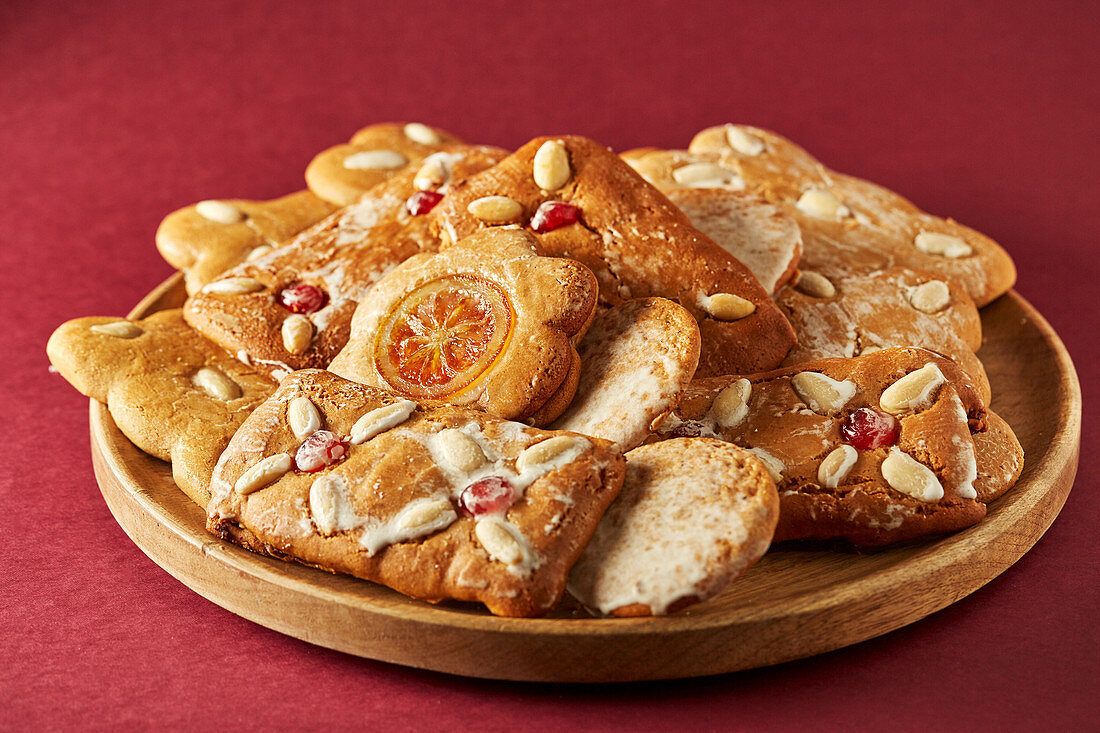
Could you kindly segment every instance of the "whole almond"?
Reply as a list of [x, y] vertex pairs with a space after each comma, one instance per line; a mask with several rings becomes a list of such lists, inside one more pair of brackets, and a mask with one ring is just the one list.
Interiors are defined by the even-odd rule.
[[204, 200], [195, 205], [195, 211], [203, 217], [208, 220], [223, 224], [233, 224], [242, 221], [245, 217], [244, 213], [235, 206], [226, 202], [214, 200]]
[[703, 310], [715, 319], [723, 321], [734, 321], [749, 316], [755, 311], [756, 307], [754, 303], [737, 295], [726, 293], [718, 293], [710, 296], [704, 296], [700, 298]]
[[250, 277], [231, 277], [215, 281], [208, 284], [202, 288], [202, 292], [213, 294], [230, 295], [241, 294], [260, 291], [264, 289], [264, 285], [260, 282]]
[[263, 459], [244, 472], [235, 482], [234, 489], [239, 494], [246, 495], [265, 487], [277, 480], [289, 471], [292, 464], [292, 457], [286, 453], [280, 453]]
[[487, 196], [472, 201], [467, 207], [467, 211], [474, 216], [489, 224], [503, 224], [517, 220], [523, 212], [523, 207], [519, 202], [506, 196]]
[[478, 540], [492, 558], [506, 565], [516, 565], [523, 561], [523, 550], [516, 538], [500, 522], [492, 520], [480, 520], [475, 525], [475, 533]]
[[485, 463], [486, 457], [480, 446], [467, 434], [457, 429], [449, 428], [441, 431], [437, 437], [438, 444], [444, 460], [452, 467], [460, 472], [467, 473], [474, 471]]
[[301, 442], [321, 428], [321, 416], [319, 410], [308, 397], [300, 396], [290, 400], [287, 409], [287, 417], [288, 423], [296, 438]]
[[836, 289], [832, 282], [827, 278], [819, 273], [811, 271], [800, 271], [794, 286], [796, 290], [812, 297], [821, 298], [833, 298], [836, 294]]
[[142, 334], [143, 330], [138, 326], [128, 321], [118, 321], [109, 323], [91, 325], [89, 331], [102, 335], [125, 339], [132, 339]]
[[906, 495], [924, 502], [938, 501], [943, 498], [944, 492], [940, 481], [929, 468], [898, 448], [894, 446], [883, 463], [881, 469], [882, 476], [892, 488]]
[[422, 123], [413, 122], [405, 125], [403, 129], [405, 136], [415, 142], [425, 145], [438, 145], [441, 141], [440, 136], [430, 127]]
[[921, 232], [914, 238], [914, 245], [921, 251], [927, 254], [941, 256], [951, 259], [959, 258], [971, 255], [973, 251], [972, 247], [960, 238], [940, 233], [928, 232]]
[[929, 314], [935, 313], [945, 308], [950, 302], [950, 292], [946, 283], [938, 280], [932, 280], [913, 288], [909, 294], [909, 302], [917, 310]]
[[828, 454], [819, 465], [818, 474], [818, 481], [823, 487], [832, 489], [836, 488], [848, 475], [855, 464], [858, 456], [856, 449], [849, 445], [841, 445]]
[[230, 378], [220, 370], [210, 367], [202, 367], [195, 374], [192, 379], [194, 385], [200, 388], [211, 398], [226, 402], [241, 397], [242, 389]]
[[791, 377], [790, 381], [793, 389], [812, 411], [821, 415], [836, 415], [855, 394], [857, 386], [851, 381], [838, 381], [818, 372], [801, 372]]
[[284, 347], [290, 354], [300, 354], [306, 351], [312, 342], [313, 336], [313, 325], [307, 317], [300, 314], [292, 314], [283, 321], [281, 332]]
[[322, 534], [328, 535], [333, 533], [336, 529], [343, 505], [346, 486], [343, 478], [338, 473], [327, 473], [318, 477], [311, 485], [309, 495], [310, 512], [314, 522]]
[[535, 182], [540, 188], [546, 191], [553, 191], [562, 187], [570, 180], [572, 173], [567, 150], [561, 141], [551, 140], [543, 143], [534, 155], [532, 175]]
[[390, 150], [370, 150], [357, 152], [344, 159], [343, 166], [351, 170], [370, 170], [393, 169], [402, 167], [409, 163], [407, 158], [399, 152]]
[[[411, 506], [401, 513], [397, 521], [397, 527], [405, 531], [436, 526], [440, 528], [456, 520], [457, 516], [450, 501], [446, 499], [420, 502]], [[449, 513], [449, 520], [445, 524], [440, 520], [446, 520]]]
[[429, 190], [439, 188], [449, 181], [451, 174], [451, 170], [446, 153], [436, 153], [425, 158], [414, 179], [414, 186], [419, 190]]
[[361, 416], [353, 425], [350, 433], [351, 443], [356, 445], [360, 444], [393, 427], [407, 420], [417, 406], [415, 402], [408, 400], [403, 400], [371, 410]]
[[796, 204], [797, 208], [806, 214], [825, 220], [839, 221], [851, 215], [851, 210], [832, 194], [826, 191], [813, 189], [803, 193]]
[[880, 407], [888, 413], [895, 414], [919, 411], [930, 403], [937, 388], [945, 382], [945, 378], [937, 365], [930, 363], [901, 378], [885, 389], [880, 398]]
[[748, 413], [749, 401], [752, 391], [752, 385], [747, 379], [741, 378], [731, 384], [718, 393], [711, 407], [711, 411], [718, 426], [724, 428], [732, 427], [742, 422]]
[[555, 436], [530, 446], [523, 451], [516, 459], [516, 470], [521, 473], [535, 466], [545, 464], [552, 461], [571, 449], [583, 447], [582, 440], [571, 436]]
[[744, 182], [736, 175], [727, 169], [715, 164], [707, 162], [698, 162], [685, 165], [672, 171], [673, 180], [684, 186], [700, 188], [713, 188], [720, 187], [743, 188]]
[[763, 142], [755, 136], [737, 127], [731, 125], [726, 128], [726, 135], [727, 141], [731, 148], [747, 156], [755, 156], [763, 152], [765, 146]]

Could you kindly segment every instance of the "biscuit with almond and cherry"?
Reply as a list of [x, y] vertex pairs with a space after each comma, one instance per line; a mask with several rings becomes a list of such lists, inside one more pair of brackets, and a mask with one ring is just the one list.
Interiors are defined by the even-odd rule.
[[985, 430], [987, 412], [979, 394], [954, 362], [926, 350], [892, 348], [853, 358], [824, 359], [757, 375], [696, 380], [688, 388], [677, 410], [658, 430], [665, 437], [716, 437], [752, 451], [768, 466], [779, 489], [781, 509], [775, 540], [845, 540], [857, 546], [881, 545], [963, 529], [983, 519], [986, 509], [976, 489], [978, 470], [973, 433]]
[[539, 616], [553, 607], [564, 591], [567, 574], [621, 487], [624, 460], [612, 443], [571, 433], [542, 431], [471, 410], [447, 406], [431, 408], [320, 370], [304, 370], [289, 376], [239, 430], [214, 470], [207, 529], [254, 551], [381, 583], [409, 596], [434, 603], [446, 599], [484, 603], [494, 615]]
[[422, 402], [473, 407], [507, 419], [543, 426], [558, 416], [573, 399], [580, 373], [580, 359], [574, 345], [583, 337], [595, 313], [598, 287], [591, 271], [577, 261], [536, 255], [534, 238], [520, 229], [497, 228], [472, 235], [440, 253], [414, 256], [378, 281], [356, 310], [348, 343], [328, 368], [338, 375]]
[[333, 146], [315, 156], [306, 169], [305, 176], [309, 189], [320, 198], [337, 206], [347, 206], [355, 203], [370, 189], [411, 167], [417, 167], [424, 158], [448, 145], [462, 142], [448, 132], [419, 123], [381, 123], [368, 126], [355, 133], [349, 143]]
[[448, 194], [454, 182], [494, 164], [508, 153], [498, 148], [449, 144], [424, 159], [418, 167], [412, 167], [369, 191], [359, 202], [338, 211], [284, 245], [234, 268], [193, 294], [184, 307], [185, 317], [194, 328], [226, 349], [276, 377], [300, 368], [324, 368], [346, 344], [355, 307], [387, 271], [419, 252], [436, 251], [438, 243], [427, 214]]
[[670, 614], [717, 595], [765, 554], [770, 544], [779, 514], [779, 500], [775, 484], [763, 463], [749, 451], [715, 439], [681, 438], [639, 447], [626, 453], [626, 472], [621, 493], [603, 517], [593, 537], [570, 574], [568, 588], [571, 594], [587, 607], [602, 614], [622, 617]]
[[162, 222], [156, 231], [156, 246], [167, 262], [183, 272], [187, 293], [193, 294], [225, 271], [251, 257], [261, 256], [330, 214], [335, 208], [308, 191], [300, 191], [274, 200], [258, 201], [234, 199], [202, 201], [171, 213]]
[[702, 340], [699, 373], [722, 374], [762, 370], [778, 365], [795, 341], [792, 329], [748, 269], [694, 227], [672, 203], [608, 148], [579, 136], [537, 137], [496, 166], [461, 182], [433, 213], [439, 222], [443, 246], [484, 229], [518, 224], [537, 236], [541, 254], [575, 259], [592, 269], [599, 283], [601, 304], [609, 306], [640, 297], [664, 297], [678, 302], [698, 320]]
[[171, 463], [174, 482], [197, 504], [206, 507], [211, 474], [218, 458], [247, 416], [274, 391], [276, 382], [232, 357], [188, 327], [178, 309], [155, 313], [145, 319], [133, 321], [107, 317], [87, 317], [66, 322], [53, 333], [46, 348], [50, 359], [60, 374], [83, 394], [105, 404], [119, 429], [142, 451]]
[[796, 218], [802, 231], [804, 249], [801, 266], [831, 278], [901, 265], [958, 282], [980, 308], [1011, 288], [1017, 274], [1010, 256], [992, 239], [951, 219], [928, 215], [903, 197], [876, 184], [829, 170], [796, 144], [774, 133], [755, 127], [729, 124], [708, 128], [695, 135], [689, 147], [690, 153], [740, 179], [748, 190], [758, 193]]

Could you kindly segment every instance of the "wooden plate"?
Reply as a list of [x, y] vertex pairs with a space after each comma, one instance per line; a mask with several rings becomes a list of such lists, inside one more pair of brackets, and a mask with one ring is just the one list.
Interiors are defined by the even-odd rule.
[[[992, 505], [986, 519], [971, 529], [946, 537], [867, 554], [805, 549], [775, 549], [719, 597], [672, 617], [633, 619], [592, 619], [569, 602], [542, 620], [497, 618], [470, 604], [432, 605], [411, 600], [377, 585], [255, 555], [205, 533], [203, 512], [174, 487], [169, 466], [140, 452], [119, 432], [105, 408], [93, 401], [91, 408], [91, 441], [96, 474], [104, 498], [119, 524], [142, 550], [169, 573], [206, 598], [243, 617], [305, 641], [373, 659], [476, 677], [563, 682], [638, 680], [695, 676], [734, 671], [810, 656], [874, 637], [925, 617], [976, 590], [1018, 560], [1050, 526], [1069, 493], [1077, 467], [1081, 411], [1081, 391], [1069, 356], [1053, 329], [1027, 302], [1013, 291], [981, 311], [986, 338], [981, 352], [994, 388], [994, 409], [1013, 426], [1027, 454], [1023, 475], [1014, 489]], [[133, 318], [180, 304], [185, 296], [178, 276], [165, 282], [130, 313]]]

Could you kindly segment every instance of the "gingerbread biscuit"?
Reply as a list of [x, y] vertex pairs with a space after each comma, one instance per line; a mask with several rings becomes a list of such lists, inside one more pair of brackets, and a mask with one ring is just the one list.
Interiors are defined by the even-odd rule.
[[774, 541], [797, 539], [844, 539], [856, 545], [880, 545], [961, 529], [978, 522], [986, 513], [976, 491], [977, 467], [971, 432], [985, 430], [986, 410], [977, 392], [953, 362], [923, 349], [887, 349], [855, 358], [821, 360], [746, 378], [726, 377], [698, 380], [689, 386], [678, 410], [659, 430], [663, 435], [717, 437], [753, 451], [769, 467], [780, 491], [781, 513]]
[[975, 444], [978, 474], [974, 484], [979, 500], [987, 504], [999, 498], [1014, 485], [1022, 473], [1024, 458], [1024, 451], [1011, 427], [999, 416], [990, 410], [986, 417], [987, 429], [983, 432], [974, 434], [973, 439]]
[[569, 578], [568, 591], [584, 605], [606, 615], [636, 616], [669, 614], [713, 597], [767, 552], [779, 514], [779, 501], [774, 482], [762, 462], [750, 452], [718, 440], [685, 438], [642, 446], [626, 453], [626, 474], [620, 495], [607, 511]]
[[981, 324], [978, 310], [966, 292], [955, 281], [944, 281], [931, 274], [895, 267], [868, 273], [852, 275], [832, 281], [819, 273], [806, 270], [800, 271], [793, 286], [786, 288], [776, 296], [776, 301], [794, 328], [799, 341], [783, 361], [786, 366], [823, 358], [855, 356], [882, 348], [918, 346], [952, 358], [973, 382], [985, 403], [990, 399], [990, 386], [984, 368], [974, 352], [981, 345]]
[[414, 256], [380, 280], [355, 311], [350, 341], [329, 366], [333, 373], [419, 401], [470, 406], [503, 418], [546, 424], [558, 416], [574, 396], [581, 364], [574, 344], [585, 334], [595, 311], [598, 287], [590, 270], [572, 260], [536, 256], [534, 237], [516, 228], [497, 228], [475, 234], [440, 253]]
[[569, 570], [622, 485], [623, 459], [611, 443], [573, 434], [541, 431], [457, 407], [428, 408], [317, 369], [293, 373], [240, 429], [214, 470], [207, 525], [209, 530], [259, 552], [379, 582], [415, 598], [433, 602], [449, 599], [481, 602], [497, 615], [532, 616], [547, 612], [561, 596]]
[[495, 167], [460, 182], [432, 215], [439, 220], [443, 247], [481, 229], [509, 224], [523, 224], [536, 234], [542, 254], [573, 258], [592, 269], [600, 285], [601, 303], [610, 306], [639, 297], [667, 297], [687, 309], [699, 323], [701, 338], [700, 374], [717, 374], [754, 371], [777, 366], [795, 341], [789, 325], [751, 273], [719, 246], [698, 231], [676, 207], [609, 149], [591, 140], [575, 136], [535, 138]]
[[230, 352], [237, 354], [276, 377], [300, 368], [324, 368], [347, 342], [353, 310], [381, 276], [414, 254], [437, 249], [438, 242], [426, 215], [458, 179], [493, 165], [507, 154], [499, 148], [448, 144], [418, 167], [411, 168], [374, 188], [357, 203], [340, 210], [280, 248], [238, 266], [193, 295], [185, 305], [185, 316], [192, 326]]
[[624, 452], [638, 445], [653, 431], [655, 425], [678, 404], [680, 396], [694, 374], [699, 357], [699, 337], [697, 323], [684, 308], [662, 297], [628, 301], [596, 315], [590, 328], [578, 347], [581, 363], [579, 382], [574, 399], [566, 410], [550, 427], [599, 437], [617, 443]]
[[801, 231], [794, 218], [759, 195], [745, 191], [744, 182], [726, 169], [683, 151], [646, 149], [623, 152], [621, 157], [648, 181], [664, 193], [687, 217], [693, 225], [747, 267], [766, 290], [774, 295], [794, 276], [802, 251]]
[[46, 348], [50, 359], [61, 375], [83, 394], [106, 405], [119, 429], [142, 451], [171, 463], [174, 482], [194, 501], [205, 508], [209, 498], [208, 487], [215, 462], [245, 418], [276, 389], [273, 381], [231, 357], [186, 326], [178, 309], [159, 312], [143, 320], [133, 321], [104, 317], [79, 318], [65, 323], [53, 333]]
[[427, 156], [449, 144], [461, 142], [445, 131], [419, 123], [382, 123], [368, 126], [355, 133], [350, 142], [329, 148], [317, 155], [306, 168], [305, 176], [308, 187], [319, 197], [338, 206], [345, 206], [355, 203], [367, 191], [410, 166], [414, 167]]
[[1015, 266], [1006, 252], [991, 239], [952, 220], [929, 215], [899, 195], [877, 185], [827, 169], [800, 147], [772, 132], [744, 125], [722, 125], [703, 130], [693, 138], [688, 150], [729, 171], [745, 182], [747, 190], [758, 192], [796, 218], [803, 233], [803, 266], [832, 278], [900, 265], [959, 282], [980, 308], [1011, 288], [1016, 276]]
[[173, 212], [162, 221], [156, 233], [156, 246], [165, 260], [184, 273], [187, 292], [191, 295], [225, 271], [252, 256], [259, 256], [282, 243], [330, 214], [334, 208], [308, 191], [302, 191], [269, 201], [236, 200], [206, 200]]

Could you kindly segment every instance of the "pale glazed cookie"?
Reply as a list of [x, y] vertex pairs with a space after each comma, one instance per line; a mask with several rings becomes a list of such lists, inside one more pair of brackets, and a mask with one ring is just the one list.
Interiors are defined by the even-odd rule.
[[683, 151], [648, 149], [626, 151], [621, 157], [646, 179], [664, 193], [688, 218], [693, 225], [747, 267], [766, 290], [774, 294], [794, 276], [802, 251], [802, 237], [797, 221], [781, 208], [768, 202], [761, 196], [744, 190], [744, 182], [727, 170]]
[[693, 381], [674, 415], [661, 426], [662, 435], [717, 437], [753, 451], [768, 466], [780, 490], [781, 514], [774, 541], [797, 539], [843, 539], [857, 545], [881, 545], [964, 528], [978, 522], [986, 513], [976, 491], [977, 467], [971, 432], [985, 429], [986, 410], [977, 392], [953, 362], [923, 349], [888, 349], [849, 359], [825, 359], [746, 378], [724, 377]]
[[823, 358], [855, 356], [884, 348], [918, 346], [952, 358], [970, 378], [986, 403], [990, 397], [990, 387], [984, 368], [974, 352], [981, 345], [981, 326], [979, 312], [970, 298], [956, 282], [939, 280], [934, 275], [901, 268], [888, 269], [850, 276], [834, 281], [814, 271], [800, 270], [793, 286], [787, 287], [776, 296], [776, 301], [794, 328], [799, 341], [783, 361], [786, 366]]
[[1001, 496], [1016, 483], [1023, 469], [1024, 453], [1018, 439], [1007, 422], [991, 411], [987, 413], [987, 430], [973, 435], [976, 450], [978, 474], [974, 484], [979, 500], [988, 504]]
[[208, 488], [212, 471], [219, 455], [248, 415], [274, 391], [276, 383], [228, 355], [188, 327], [177, 310], [159, 312], [138, 322], [106, 317], [89, 317], [72, 320], [59, 327], [50, 338], [46, 350], [56, 370], [82, 394], [105, 403], [119, 429], [141, 450], [171, 463], [174, 482], [194, 501], [205, 508], [209, 497]]
[[762, 462], [750, 452], [714, 439], [677, 439], [639, 447], [626, 454], [626, 475], [619, 498], [611, 505], [573, 571], [567, 588], [583, 605], [607, 615], [624, 616], [661, 615], [712, 598], [767, 552], [780, 511], [775, 484]]
[[386, 272], [413, 255], [438, 248], [427, 214], [457, 180], [494, 164], [508, 153], [502, 149], [477, 146], [448, 145], [417, 168], [411, 168], [376, 187], [355, 204], [339, 211], [281, 247], [236, 267], [189, 298], [184, 315], [192, 326], [227, 350], [278, 377], [298, 368], [325, 368], [348, 340], [352, 315], [357, 304]]
[[678, 404], [680, 396], [695, 372], [699, 353], [698, 325], [688, 312], [674, 302], [661, 298], [630, 300], [597, 314], [589, 330], [578, 346], [581, 362], [580, 378], [575, 397], [565, 412], [550, 426], [554, 429], [567, 430], [610, 440], [625, 451], [637, 446], [652, 432], [656, 423]]
[[985, 305], [1010, 288], [1017, 277], [1014, 264], [1005, 251], [991, 239], [952, 220], [929, 215], [899, 195], [877, 185], [827, 169], [797, 145], [772, 132], [744, 125], [722, 125], [700, 131], [691, 142], [689, 151], [726, 170], [744, 182], [747, 190], [759, 193], [797, 218], [802, 231], [804, 247], [802, 266], [831, 277], [895, 266], [909, 267], [959, 282], [979, 307]]
[[483, 228], [519, 224], [536, 233], [542, 254], [573, 258], [591, 268], [599, 281], [601, 302], [609, 307], [633, 298], [658, 296], [676, 301], [698, 319], [701, 335], [700, 374], [721, 374], [761, 370], [777, 366], [795, 341], [789, 325], [751, 273], [719, 246], [698, 231], [674, 205], [606, 147], [580, 136], [538, 137], [494, 167], [457, 184], [432, 215], [439, 220], [444, 246]]
[[449, 144], [461, 142], [445, 131], [419, 123], [382, 123], [368, 126], [358, 131], [348, 143], [329, 148], [317, 155], [308, 166], [305, 175], [308, 187], [319, 197], [338, 206], [346, 206], [354, 203], [370, 189], [409, 167], [418, 165], [424, 158]]
[[240, 429], [214, 471], [207, 529], [253, 550], [382, 583], [415, 598], [433, 602], [449, 599], [481, 602], [497, 615], [534, 616], [547, 612], [561, 597], [569, 571], [622, 484], [623, 458], [609, 442], [568, 433], [542, 431], [456, 407], [428, 408], [317, 369], [293, 373]]
[[206, 200], [173, 212], [162, 221], [156, 233], [156, 246], [166, 261], [184, 273], [187, 292], [192, 294], [225, 271], [252, 256], [259, 256], [287, 240], [331, 213], [334, 207], [307, 191], [302, 191], [269, 201], [230, 200]]
[[558, 417], [575, 395], [581, 362], [574, 346], [588, 328], [596, 308], [597, 284], [590, 270], [573, 260], [536, 256], [534, 236], [515, 228], [496, 228], [472, 236], [439, 253], [414, 256], [381, 279], [356, 310], [349, 342], [329, 367], [336, 374], [422, 402], [455, 404], [482, 409], [495, 416], [543, 425]]

